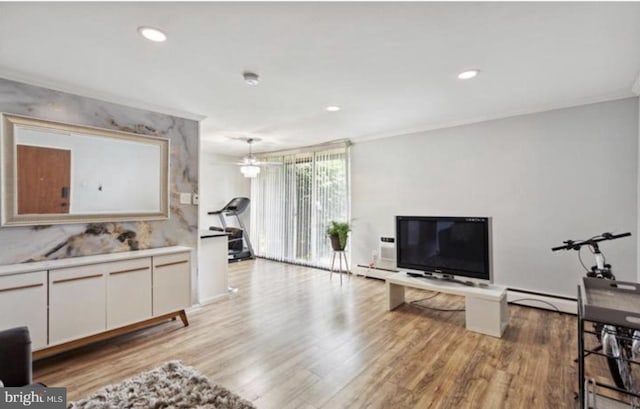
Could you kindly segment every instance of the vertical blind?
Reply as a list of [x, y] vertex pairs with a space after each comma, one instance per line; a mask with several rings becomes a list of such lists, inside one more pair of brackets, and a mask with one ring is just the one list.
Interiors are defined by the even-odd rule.
[[263, 167], [258, 177], [252, 179], [251, 192], [252, 201], [251, 222], [251, 239], [257, 256], [275, 260], [324, 268], [330, 267], [331, 247], [326, 231], [330, 221], [350, 221], [349, 164], [349, 149], [346, 143], [337, 148], [268, 156], [265, 160], [282, 162], [282, 166]]

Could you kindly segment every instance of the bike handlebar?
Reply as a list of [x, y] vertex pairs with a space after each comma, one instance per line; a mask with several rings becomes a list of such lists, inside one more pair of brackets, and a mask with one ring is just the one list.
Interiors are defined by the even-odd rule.
[[612, 240], [625, 237], [631, 236], [631, 232], [628, 232], [615, 235], [611, 233], [604, 233], [599, 236], [595, 236], [591, 238], [586, 240], [578, 241], [568, 240], [564, 241], [565, 245], [552, 248], [551, 250], [555, 252], [559, 250], [579, 250], [582, 246], [587, 245], [592, 245], [599, 242], [608, 240]]

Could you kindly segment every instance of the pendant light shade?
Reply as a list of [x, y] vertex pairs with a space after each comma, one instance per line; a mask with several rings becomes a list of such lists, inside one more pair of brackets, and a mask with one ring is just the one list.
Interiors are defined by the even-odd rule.
[[249, 178], [253, 178], [257, 176], [260, 172], [260, 167], [255, 165], [249, 164], [248, 165], [244, 165], [240, 167], [240, 170], [244, 177]]

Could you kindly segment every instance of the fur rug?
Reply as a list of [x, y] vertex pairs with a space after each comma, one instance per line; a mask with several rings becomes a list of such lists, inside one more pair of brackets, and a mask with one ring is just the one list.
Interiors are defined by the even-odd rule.
[[230, 409], [255, 409], [254, 405], [213, 382], [193, 368], [184, 365], [179, 361], [170, 361], [151, 371], [144, 373], [115, 385], [110, 385], [87, 398], [74, 402], [69, 403], [68, 409], [94, 409], [149, 408], [156, 409], [167, 408]]

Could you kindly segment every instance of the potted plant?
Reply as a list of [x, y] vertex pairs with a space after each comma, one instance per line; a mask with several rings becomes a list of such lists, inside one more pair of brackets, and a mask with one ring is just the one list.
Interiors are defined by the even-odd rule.
[[327, 229], [327, 233], [331, 240], [331, 244], [334, 251], [344, 251], [345, 247], [346, 247], [348, 234], [351, 229], [350, 223], [346, 222], [331, 221], [329, 226]]

